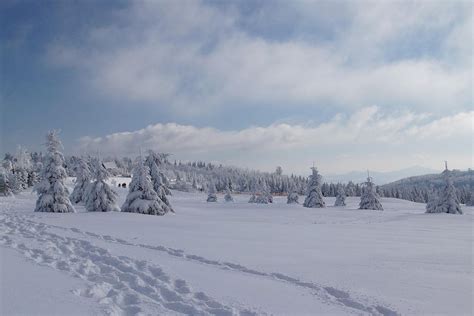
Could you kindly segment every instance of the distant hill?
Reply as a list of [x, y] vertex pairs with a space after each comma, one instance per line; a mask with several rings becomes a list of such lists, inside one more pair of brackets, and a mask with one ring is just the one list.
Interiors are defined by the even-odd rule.
[[[432, 186], [435, 188], [439, 188], [444, 183], [443, 176], [440, 172], [435, 174], [429, 174], [404, 178], [381, 186], [381, 188], [405, 187], [409, 187], [428, 188]], [[465, 171], [457, 170], [453, 170], [450, 172], [453, 183], [456, 188], [469, 187], [474, 188], [474, 171], [470, 170]]]
[[[381, 185], [393, 182], [397, 180], [420, 175], [432, 174], [442, 172], [437, 170], [427, 168], [418, 166], [411, 167], [399, 170], [387, 172], [370, 171], [370, 175], [374, 180], [377, 185]], [[354, 171], [349, 173], [341, 174], [324, 174], [324, 181], [330, 183], [346, 183], [350, 181], [357, 183], [361, 183], [366, 181], [367, 175], [367, 171]]]
[[[383, 185], [377, 188], [379, 193], [380, 194], [386, 197], [394, 197], [419, 202], [428, 202], [430, 195], [434, 194], [442, 188], [445, 182], [443, 173], [437, 173], [435, 174], [430, 174], [405, 178]], [[466, 203], [470, 198], [474, 188], [474, 173], [471, 169], [467, 171], [455, 170], [450, 171], [450, 176], [456, 189], [456, 193], [458, 200], [462, 203]]]

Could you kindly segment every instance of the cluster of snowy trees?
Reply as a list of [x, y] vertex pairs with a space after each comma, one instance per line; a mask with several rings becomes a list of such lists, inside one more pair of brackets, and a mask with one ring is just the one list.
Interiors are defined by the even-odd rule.
[[41, 154], [35, 153], [30, 153], [25, 149], [19, 146], [15, 155], [7, 153], [0, 166], [0, 196], [7, 196], [18, 193], [34, 186], [39, 180], [39, 173], [41, 169], [43, 158]]
[[[313, 167], [311, 176], [309, 178], [306, 196], [303, 206], [309, 208], [322, 208], [326, 207], [321, 188], [322, 188], [321, 181], [322, 178], [315, 167]], [[361, 198], [359, 206], [359, 209], [380, 210], [384, 210], [380, 202], [379, 197], [375, 189], [375, 186], [370, 176], [368, 176], [367, 180], [362, 188]], [[346, 193], [343, 185], [337, 185], [336, 194], [336, 198], [334, 206], [343, 207], [345, 206]], [[287, 203], [293, 203], [294, 198], [289, 194]]]
[[[74, 172], [76, 176], [76, 181], [74, 189], [70, 195], [65, 183], [68, 174], [65, 167], [66, 161], [61, 151], [62, 145], [55, 131], [47, 133], [46, 142], [46, 154], [44, 158], [40, 174], [40, 181], [35, 185], [34, 189], [38, 194], [35, 211], [40, 212], [71, 213], [75, 211], [73, 204], [83, 203], [87, 211], [94, 212], [120, 211], [153, 215], [163, 215], [169, 212], [174, 212], [166, 196], [170, 191], [165, 185], [164, 175], [158, 166], [161, 162], [161, 156], [151, 151], [144, 163], [140, 155], [136, 164], [126, 200], [120, 209], [117, 205], [117, 193], [108, 185], [107, 180], [111, 175], [100, 159], [96, 158], [86, 158], [76, 157], [74, 161]], [[3, 181], [0, 187], [6, 192], [9, 188], [9, 182]], [[4, 185], [8, 183], [8, 188]]]
[[[474, 195], [472, 191], [472, 172], [446, 171], [440, 176], [432, 175], [408, 178], [380, 187], [375, 185], [370, 177], [362, 184], [354, 183], [350, 181], [346, 184], [323, 183], [322, 178], [316, 168], [312, 168], [312, 173], [308, 178], [294, 175], [284, 175], [281, 167], [277, 167], [274, 173], [256, 171], [233, 167], [228, 167], [200, 161], [183, 163], [179, 161], [169, 162], [169, 154], [157, 153], [150, 151], [144, 161], [141, 156], [135, 162], [130, 158], [106, 158], [107, 169], [102, 160], [75, 156], [64, 157], [60, 152], [61, 145], [56, 134], [48, 133], [45, 156], [41, 153], [30, 153], [19, 146], [16, 155], [6, 154], [0, 169], [0, 195], [10, 195], [34, 186], [41, 198], [38, 210], [50, 209], [48, 202], [54, 194], [65, 195], [67, 190], [62, 181], [68, 176], [76, 176], [75, 188], [69, 198], [73, 204], [83, 203], [88, 211], [105, 211], [120, 210], [116, 203], [117, 195], [106, 181], [110, 176], [120, 175], [125, 176], [133, 174], [129, 195], [122, 207], [122, 211], [161, 215], [173, 211], [167, 196], [171, 194], [170, 188], [183, 191], [203, 191], [208, 193], [207, 202], [217, 202], [218, 193], [225, 193], [224, 199], [227, 203], [233, 201], [232, 193], [251, 193], [249, 203], [273, 204], [273, 195], [286, 195], [288, 204], [300, 204], [299, 195], [307, 195], [302, 206], [309, 207], [325, 207], [324, 197], [336, 197], [336, 206], [345, 206], [345, 197], [350, 196], [361, 196], [360, 208], [382, 210], [379, 197], [391, 197], [426, 203], [431, 206], [439, 202], [439, 196], [448, 196], [457, 203], [474, 204]], [[63, 201], [62, 211], [70, 211], [67, 201]], [[52, 195], [51, 188], [58, 186], [58, 191]], [[447, 176], [448, 172], [451, 185], [447, 186]], [[437, 210], [443, 209], [438, 205]]]

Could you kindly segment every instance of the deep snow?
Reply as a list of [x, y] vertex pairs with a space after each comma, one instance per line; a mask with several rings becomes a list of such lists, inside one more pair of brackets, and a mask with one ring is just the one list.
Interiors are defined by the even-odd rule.
[[[359, 199], [349, 197], [345, 208], [306, 209], [299, 205], [286, 205], [286, 197], [276, 197], [273, 205], [248, 204], [248, 195], [234, 195], [235, 203], [225, 203], [222, 195], [218, 195], [218, 203], [206, 203], [207, 194], [174, 192], [171, 202], [176, 212], [162, 217], [124, 213], [86, 213], [83, 206], [76, 206], [77, 214], [33, 213], [36, 195], [26, 192], [14, 198], [0, 198], [0, 254], [1, 258], [0, 293], [0, 315], [25, 314], [91, 314], [218, 314], [337, 315], [357, 314], [382, 315], [472, 315], [472, 254], [472, 208], [463, 207], [465, 215], [424, 214], [424, 204], [392, 199], [380, 199], [386, 211], [357, 210]], [[113, 187], [119, 194], [119, 206], [124, 200], [128, 189]], [[332, 205], [335, 198], [325, 198], [326, 205]]]

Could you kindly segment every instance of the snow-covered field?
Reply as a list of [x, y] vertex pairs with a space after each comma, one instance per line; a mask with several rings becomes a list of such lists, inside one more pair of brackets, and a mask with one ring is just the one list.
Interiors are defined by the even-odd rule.
[[[359, 198], [347, 198], [348, 206], [344, 208], [306, 209], [299, 205], [286, 205], [286, 197], [276, 197], [273, 205], [247, 204], [247, 195], [234, 195], [235, 203], [224, 203], [220, 194], [218, 203], [207, 203], [205, 194], [174, 192], [171, 201], [176, 212], [162, 217], [123, 213], [86, 213], [81, 205], [75, 214], [33, 213], [36, 194], [25, 192], [14, 198], [0, 198], [0, 315], [162, 314], [221, 315], [233, 314], [318, 315], [370, 314], [374, 315], [472, 315], [473, 281], [472, 247], [473, 233], [472, 208], [464, 207], [465, 215], [424, 214], [424, 205], [395, 199], [381, 199], [385, 212], [357, 210]], [[128, 189], [114, 188], [119, 194], [119, 206], [124, 200]], [[334, 199], [326, 198], [327, 205], [333, 205]]]

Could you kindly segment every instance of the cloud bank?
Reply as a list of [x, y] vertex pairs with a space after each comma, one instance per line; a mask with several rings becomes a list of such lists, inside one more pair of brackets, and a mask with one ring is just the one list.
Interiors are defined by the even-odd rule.
[[[472, 129], [474, 121], [474, 112], [462, 112], [452, 116], [434, 118], [428, 114], [400, 113], [396, 115], [386, 115], [375, 106], [360, 109], [350, 116], [339, 114], [327, 122], [317, 125], [293, 125], [282, 123], [261, 127], [252, 127], [239, 130], [225, 131], [207, 127], [203, 128], [172, 123], [151, 125], [143, 129], [131, 132], [116, 133], [97, 138], [83, 137], [79, 142], [78, 152], [95, 154], [99, 151], [105, 155], [127, 155], [136, 156], [140, 150], [150, 149], [174, 154], [176, 158], [191, 160], [200, 159], [213, 160], [218, 156], [222, 163], [271, 170], [277, 165], [285, 165], [293, 172], [303, 172], [312, 160], [316, 160], [321, 167], [333, 172], [367, 167], [387, 169], [387, 165], [394, 169], [416, 164], [438, 168], [442, 161], [438, 158], [441, 151], [446, 159], [451, 159], [453, 167], [457, 165], [464, 167], [471, 164]], [[437, 141], [452, 144], [442, 148]]]

